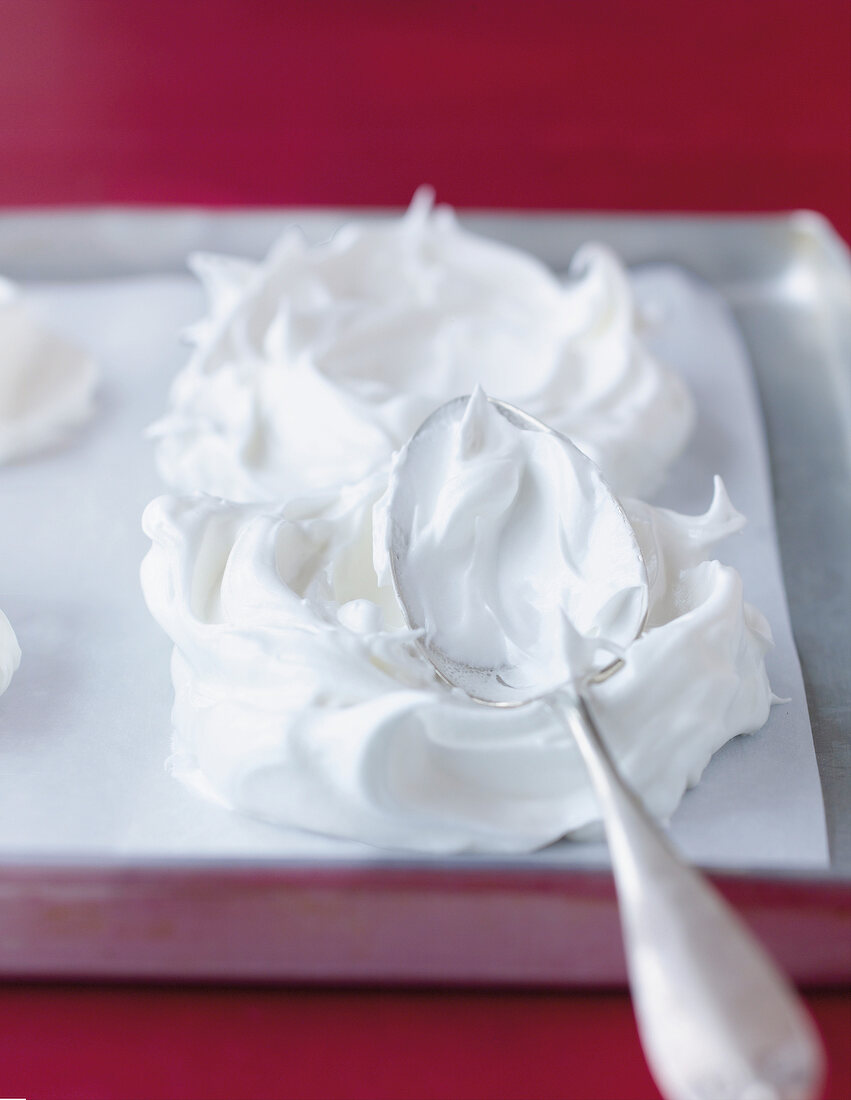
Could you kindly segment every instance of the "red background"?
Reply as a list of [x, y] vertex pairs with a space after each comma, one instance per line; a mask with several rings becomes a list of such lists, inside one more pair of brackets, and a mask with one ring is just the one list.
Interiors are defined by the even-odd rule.
[[441, 199], [456, 205], [636, 210], [755, 210], [815, 207], [851, 236], [851, 7], [846, 0], [704, 0], [700, 3], [598, 0], [455, 2], [252, 2], [112, 0], [0, 0], [0, 204], [123, 202], [310, 204], [404, 204], [422, 181], [434, 184]]
[[[431, 182], [442, 200], [461, 206], [634, 210], [759, 211], [806, 207], [821, 211], [851, 239], [851, 3], [816, 0], [771, 0], [504, 2], [219, 2], [215, 0], [0, 0], [0, 205], [120, 203], [284, 204], [405, 204], [419, 182]], [[0, 1092], [7, 1096], [412, 1097], [654, 1098], [625, 995], [200, 989], [6, 985], [0, 988]], [[846, 992], [821, 992], [808, 998], [831, 1050], [829, 1098], [851, 1096], [851, 1010]]]

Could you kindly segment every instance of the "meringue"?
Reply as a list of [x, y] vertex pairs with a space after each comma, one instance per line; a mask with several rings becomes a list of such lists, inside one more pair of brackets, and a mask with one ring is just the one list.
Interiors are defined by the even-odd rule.
[[167, 414], [152, 427], [159, 473], [173, 490], [206, 492], [240, 502], [281, 500], [362, 479], [381, 467], [438, 405], [481, 384], [492, 396], [514, 403], [570, 437], [601, 469], [616, 491], [646, 495], [654, 491], [689, 437], [693, 421], [692, 401], [678, 374], [649, 354], [641, 339], [628, 278], [616, 255], [599, 244], [579, 249], [563, 282], [531, 255], [462, 230], [448, 207], [433, 209], [431, 192], [421, 188], [403, 219], [348, 224], [324, 244], [310, 246], [297, 229], [286, 231], [261, 264], [203, 254], [190, 260], [209, 298], [209, 315], [191, 330], [192, 355], [172, 386]]
[[84, 351], [44, 326], [12, 283], [0, 278], [0, 463], [15, 460], [50, 447], [66, 438], [70, 431], [89, 418], [92, 412], [96, 373], [95, 365]]
[[[388, 847], [431, 852], [520, 852], [537, 848], [599, 821], [598, 809], [574, 741], [543, 703], [502, 710], [478, 705], [439, 682], [406, 626], [386, 577], [386, 503], [390, 472], [387, 465], [359, 482], [281, 505], [226, 502], [203, 496], [161, 497], [148, 506], [142, 523], [153, 544], [142, 566], [143, 588], [150, 610], [174, 643], [173, 771], [180, 779], [227, 806], [268, 821]], [[644, 633], [625, 649], [622, 669], [592, 690], [596, 714], [620, 770], [654, 814], [666, 819], [723, 743], [764, 724], [772, 701], [763, 659], [772, 637], [764, 617], [745, 602], [737, 572], [710, 557], [711, 546], [744, 524], [717, 478], [712, 503], [704, 515], [690, 517], [634, 500], [622, 500], [647, 567], [648, 609]]]
[[13, 675], [19, 666], [21, 657], [21, 650], [11, 624], [5, 615], [0, 609], [0, 695], [4, 694], [10, 683]]

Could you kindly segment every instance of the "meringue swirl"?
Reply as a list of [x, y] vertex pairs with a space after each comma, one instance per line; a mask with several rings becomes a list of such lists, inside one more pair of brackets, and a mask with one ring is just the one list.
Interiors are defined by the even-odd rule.
[[433, 209], [431, 192], [421, 188], [403, 219], [347, 224], [324, 244], [311, 246], [296, 228], [285, 232], [262, 263], [196, 254], [190, 261], [209, 298], [209, 315], [188, 334], [194, 346], [189, 362], [174, 381], [166, 415], [152, 427], [159, 471], [172, 490], [204, 492], [242, 502], [279, 500], [356, 481], [379, 469], [438, 405], [481, 384], [493, 396], [515, 404], [569, 436], [597, 464], [616, 491], [646, 495], [653, 492], [692, 431], [692, 399], [676, 373], [653, 357], [642, 343], [628, 278], [613, 252], [593, 243], [579, 249], [563, 281], [530, 255], [463, 230], [448, 207]]

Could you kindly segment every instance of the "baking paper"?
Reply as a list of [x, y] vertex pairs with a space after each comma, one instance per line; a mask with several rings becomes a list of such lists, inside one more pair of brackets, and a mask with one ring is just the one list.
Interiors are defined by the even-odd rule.
[[[66, 446], [27, 462], [0, 469], [0, 603], [15, 627], [23, 652], [22, 664], [0, 706], [0, 859], [105, 859], [122, 863], [165, 859], [401, 862], [397, 854], [255, 822], [205, 801], [170, 778], [165, 769], [170, 739], [170, 644], [146, 611], [139, 584], [139, 564], [148, 546], [139, 526], [142, 509], [163, 489], [143, 430], [164, 411], [169, 384], [188, 354], [178, 334], [204, 312], [201, 291], [190, 277], [169, 276], [33, 286], [30, 297], [48, 323], [91, 349], [102, 375], [95, 418]], [[656, 352], [683, 372], [695, 392], [699, 414], [695, 437], [656, 502], [697, 514], [710, 503], [713, 473], [723, 475], [733, 502], [749, 518], [745, 532], [722, 543], [717, 555], [743, 572], [746, 597], [768, 616], [777, 643], [767, 662], [774, 692], [790, 701], [776, 706], [762, 731], [735, 739], [716, 755], [698, 786], [687, 794], [671, 825], [671, 836], [689, 858], [705, 865], [734, 869], [797, 870], [827, 865], [823, 806], [801, 675], [791, 633], [779, 565], [761, 415], [744, 347], [719, 296], [673, 268], [660, 267], [635, 273], [635, 285], [647, 319], [646, 339]], [[602, 844], [564, 842], [525, 857], [440, 858], [437, 863], [588, 866], [607, 862]]]

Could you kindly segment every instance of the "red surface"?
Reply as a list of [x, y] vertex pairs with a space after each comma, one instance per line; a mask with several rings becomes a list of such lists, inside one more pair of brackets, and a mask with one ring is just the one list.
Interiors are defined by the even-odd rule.
[[[4, 1096], [51, 1097], [86, 1100], [110, 1097], [174, 1098], [355, 1098], [366, 1100], [527, 1098], [573, 1100], [652, 1100], [659, 1097], [644, 1065], [627, 999], [615, 994], [548, 994], [345, 992], [45, 987], [8, 987], [0, 993], [0, 1090]], [[826, 1100], [847, 1100], [851, 1093], [851, 1004], [841, 993], [823, 993], [808, 999], [832, 1055]]]
[[[441, 199], [460, 205], [638, 210], [820, 210], [851, 239], [851, 7], [846, 0], [765, 0], [688, 3], [647, 2], [475, 3], [316, 2], [296, 4], [202, 0], [0, 0], [0, 205], [126, 202], [237, 204], [404, 204], [420, 181], [433, 182]], [[7, 1096], [120, 1097], [560, 1097], [591, 1100], [656, 1096], [640, 1055], [627, 999], [623, 995], [461, 994], [6, 986], [0, 990], [0, 1092]], [[833, 993], [810, 998], [832, 1057], [827, 1097], [851, 1097], [848, 996]]]

